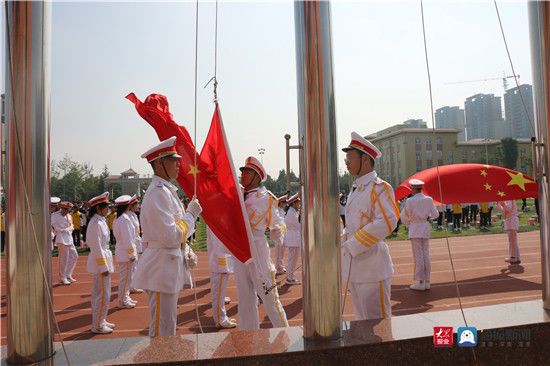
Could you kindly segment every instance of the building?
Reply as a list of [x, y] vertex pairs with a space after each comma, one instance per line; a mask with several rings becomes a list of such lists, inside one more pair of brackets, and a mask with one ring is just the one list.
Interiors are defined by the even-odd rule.
[[[500, 140], [486, 139], [479, 139], [471, 141], [458, 141], [458, 135], [462, 130], [451, 128], [411, 128], [403, 124], [390, 127], [365, 137], [382, 151], [382, 157], [375, 162], [375, 168], [379, 176], [391, 184], [395, 188], [415, 173], [432, 167], [458, 163], [487, 163], [491, 165], [500, 165], [502, 161], [502, 150], [500, 146]], [[526, 139], [518, 139], [518, 162], [515, 169], [532, 176], [531, 151], [531, 142]]]
[[404, 121], [403, 124], [409, 127], [414, 128], [427, 128], [427, 122], [421, 119], [411, 119]]
[[461, 130], [458, 135], [458, 141], [465, 141], [466, 138], [465, 133], [466, 126], [465, 125], [465, 119], [464, 110], [457, 106], [445, 106], [436, 110], [435, 115], [436, 128], [453, 128]]
[[[532, 86], [527, 84], [519, 85], [519, 89], [516, 87], [510, 89], [506, 91], [504, 96], [505, 108], [505, 136], [516, 138], [530, 138], [533, 134], [529, 119], [533, 122], [533, 97]], [[529, 118], [525, 112], [526, 107], [529, 115]], [[521, 97], [523, 97], [523, 101], [525, 104], [525, 108], [522, 102]]]
[[477, 94], [466, 99], [465, 104], [466, 140], [482, 138], [497, 139], [504, 137], [504, 125], [502, 116], [501, 101], [501, 97], [495, 97], [494, 94]]
[[[116, 198], [113, 193], [116, 191], [123, 195], [132, 195], [136, 194], [138, 197], [142, 197], [150, 183], [152, 179], [152, 175], [149, 175], [142, 177], [131, 168], [118, 175], [113, 175], [109, 176], [104, 179], [104, 190], [110, 192], [112, 199]], [[172, 182], [178, 189], [178, 196], [183, 198], [184, 193], [179, 186], [178, 182], [174, 180]]]

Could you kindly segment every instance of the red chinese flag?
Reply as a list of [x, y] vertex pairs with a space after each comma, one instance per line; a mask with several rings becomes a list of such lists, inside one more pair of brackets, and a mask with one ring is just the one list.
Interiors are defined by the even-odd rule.
[[[538, 196], [538, 186], [534, 179], [522, 173], [502, 167], [478, 164], [453, 164], [428, 169], [417, 173], [404, 181], [395, 191], [395, 197], [397, 201], [412, 193], [408, 181], [414, 178], [421, 180], [425, 183], [422, 192], [433, 198], [436, 204], [471, 203], [513, 200], [534, 197]], [[441, 181], [442, 195], [440, 194], [438, 178], [438, 168]]]
[[[131, 93], [125, 97], [133, 102], [138, 113], [144, 119], [154, 128], [160, 141], [176, 136], [176, 147], [178, 154], [182, 156], [180, 160], [180, 168], [177, 179], [179, 184], [188, 197], [192, 197], [194, 192], [195, 156], [195, 151], [193, 142], [186, 128], [177, 124], [173, 119], [172, 115], [169, 111], [169, 105], [166, 97], [159, 94], [152, 94], [147, 97], [143, 103], [136, 97], [134, 93]], [[197, 164], [200, 170], [200, 162], [197, 155]]]
[[200, 155], [202, 170], [199, 174], [197, 183], [199, 200], [204, 209], [202, 215], [208, 225], [214, 233], [218, 237], [237, 259], [244, 263], [251, 258], [250, 245], [251, 232], [249, 228], [248, 220], [244, 213], [244, 202], [232, 161], [230, 150], [226, 139], [222, 121], [217, 103], [208, 135]]
[[195, 152], [194, 145], [186, 128], [177, 124], [169, 110], [167, 98], [163, 95], [155, 94], [150, 94], [142, 104], [132, 92], [126, 98], [133, 102], [140, 116], [148, 122], [155, 130], [161, 141], [176, 135], [176, 146], [178, 154], [182, 156], [177, 181], [188, 197], [192, 197], [194, 193], [194, 175], [197, 174], [197, 197], [203, 209], [202, 216], [215, 234], [225, 245], [237, 259], [244, 263], [251, 258], [249, 238], [253, 238], [244, 211], [244, 201], [237, 180], [219, 111], [217, 104], [210, 130], [200, 155], [197, 156], [197, 163], [195, 168]]

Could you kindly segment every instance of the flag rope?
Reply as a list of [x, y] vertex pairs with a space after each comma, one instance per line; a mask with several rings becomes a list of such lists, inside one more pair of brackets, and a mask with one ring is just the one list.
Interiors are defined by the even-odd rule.
[[[422, 29], [424, 49], [426, 67], [428, 84], [430, 107], [430, 115], [432, 123], [432, 133], [434, 138], [436, 138], [435, 127], [436, 129], [435, 122], [433, 104], [433, 98], [431, 77], [426, 36], [425, 18], [424, 13], [423, 0], [420, 0], [420, 6]], [[464, 311], [459, 287], [458, 283], [449, 241], [448, 228], [445, 226], [444, 230], [446, 243], [453, 276], [453, 280], [454, 282], [460, 309], [462, 317], [466, 327], [468, 326]], [[438, 201], [443, 203], [442, 196], [442, 189], [441, 178], [439, 170], [439, 157], [436, 161], [436, 167], [439, 190], [439, 194]], [[474, 360], [474, 363], [477, 363], [476, 353], [473, 347], [471, 347]]]

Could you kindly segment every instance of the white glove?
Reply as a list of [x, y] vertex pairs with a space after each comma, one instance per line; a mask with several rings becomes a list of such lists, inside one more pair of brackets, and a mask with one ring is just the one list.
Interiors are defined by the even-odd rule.
[[196, 198], [193, 198], [189, 203], [187, 208], [187, 212], [193, 215], [193, 216], [196, 220], [197, 218], [200, 214], [202, 212], [202, 208]]
[[198, 263], [198, 258], [196, 254], [194, 252], [189, 245], [186, 245], [184, 251], [185, 249], [184, 257], [186, 262], [190, 269], [191, 268], [195, 268]]
[[283, 239], [283, 233], [282, 229], [278, 226], [277, 226], [272, 229], [270, 229], [270, 237], [272, 241], [278, 243], [282, 243]]
[[349, 241], [344, 241], [341, 246], [341, 247], [343, 254], [347, 254], [353, 257], [350, 250], [350, 245]]

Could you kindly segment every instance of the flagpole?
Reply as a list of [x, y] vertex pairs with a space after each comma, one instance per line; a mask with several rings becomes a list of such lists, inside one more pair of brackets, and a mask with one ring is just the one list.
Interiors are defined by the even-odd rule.
[[549, 144], [550, 112], [550, 86], [547, 81], [550, 77], [550, 3], [543, 1], [530, 1], [528, 4], [530, 33], [534, 99], [534, 115], [537, 128], [536, 135], [536, 141], [533, 141], [534, 155], [537, 158], [533, 161], [535, 176], [539, 185], [539, 213], [541, 248], [542, 284], [542, 292], [543, 308], [550, 310], [550, 186], [549, 176], [550, 172], [550, 148]]
[[295, 8], [295, 24], [297, 71], [300, 160], [300, 178], [303, 207], [302, 212], [302, 235], [303, 249], [304, 338], [310, 342], [336, 340], [341, 337], [341, 284], [340, 273], [338, 180], [337, 145], [332, 66], [331, 32], [330, 27], [330, 3], [326, 1], [310, 1], [296, 0], [294, 4]]

